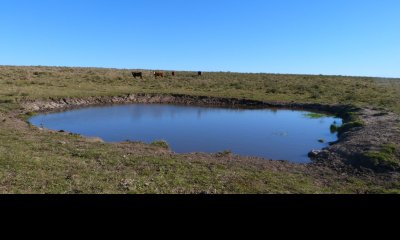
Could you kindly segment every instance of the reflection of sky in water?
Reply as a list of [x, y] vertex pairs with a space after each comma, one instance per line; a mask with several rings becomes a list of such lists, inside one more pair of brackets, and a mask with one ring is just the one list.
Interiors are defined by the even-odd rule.
[[340, 125], [342, 120], [329, 117], [315, 119], [304, 117], [306, 112], [302, 111], [280, 110], [271, 110], [267, 109], [257, 110], [229, 109], [166, 105], [156, 105], [135, 104], [104, 107], [93, 107], [59, 113], [37, 116], [31, 119], [32, 124], [56, 130], [64, 130], [88, 136], [98, 136], [109, 142], [114, 142], [130, 140], [135, 141], [151, 142], [163, 139], [169, 142], [173, 150], [180, 153], [195, 152], [208, 152], [212, 153], [230, 149], [237, 154], [270, 158], [277, 160], [289, 160], [297, 162], [308, 162], [307, 153], [311, 150], [326, 147], [328, 143], [318, 143], [319, 138], [328, 142], [337, 140], [337, 136], [330, 133], [330, 125], [335, 121]]

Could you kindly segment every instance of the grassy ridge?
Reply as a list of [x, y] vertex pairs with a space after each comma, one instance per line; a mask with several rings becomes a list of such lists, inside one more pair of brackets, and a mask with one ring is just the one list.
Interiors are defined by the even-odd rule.
[[[176, 77], [169, 76], [163, 79], [155, 79], [147, 71], [143, 80], [133, 79], [129, 70], [84, 68], [42, 67], [16, 67], [0, 66], [0, 193], [197, 193], [201, 192], [216, 193], [318, 193], [399, 192], [400, 182], [377, 178], [338, 175], [329, 169], [322, 168], [310, 169], [306, 166], [296, 165], [272, 164], [266, 165], [232, 159], [228, 153], [217, 156], [189, 155], [172, 155], [167, 152], [165, 144], [157, 143], [147, 145], [138, 143], [108, 144], [89, 141], [78, 136], [41, 131], [13, 118], [9, 113], [19, 108], [18, 101], [24, 99], [43, 99], [67, 97], [102, 96], [112, 96], [131, 93], [176, 93], [225, 97], [233, 97], [260, 100], [326, 103], [348, 103], [360, 106], [371, 106], [400, 112], [400, 80], [328, 76], [282, 75], [223, 73], [206, 73], [201, 78], [192, 72], [178, 72]], [[383, 158], [391, 160], [393, 155], [391, 150], [390, 154], [385, 152]], [[383, 157], [375, 152], [374, 158]]]
[[227, 73], [206, 73], [201, 77], [197, 77], [195, 72], [178, 72], [176, 77], [169, 76], [161, 80], [153, 77], [149, 71], [145, 71], [145, 76], [143, 80], [133, 79], [129, 70], [85, 68], [15, 67], [0, 67], [0, 98], [2, 102], [25, 98], [73, 97], [126, 94], [134, 92], [147, 93], [175, 93], [227, 97], [234, 97], [258, 100], [308, 102], [323, 103], [347, 103], [359, 106], [369, 106], [387, 108], [400, 113], [400, 79], [390, 79], [359, 77], [292, 75], [253, 74]]

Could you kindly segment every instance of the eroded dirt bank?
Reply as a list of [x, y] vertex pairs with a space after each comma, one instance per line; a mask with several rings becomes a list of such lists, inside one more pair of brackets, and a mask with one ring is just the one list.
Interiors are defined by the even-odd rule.
[[140, 103], [153, 103], [174, 104], [178, 104], [202, 106], [210, 106], [236, 108], [278, 108], [301, 109], [334, 113], [342, 112], [352, 109], [352, 106], [340, 105], [306, 104], [293, 102], [289, 103], [285, 102], [268, 102], [249, 100], [230, 98], [220, 98], [200, 96], [193, 96], [176, 94], [172, 95], [144, 94], [131, 94], [126, 96], [106, 97], [69, 98], [53, 99], [46, 101], [26, 101], [21, 103], [27, 111], [41, 112], [59, 110], [96, 105], [117, 104]]
[[357, 116], [359, 122], [363, 124], [353, 126], [340, 133], [340, 140], [327, 148], [313, 153], [314, 166], [325, 166], [342, 171], [357, 171], [366, 169], [380, 171], [397, 171], [400, 169], [394, 165], [376, 164], [366, 154], [370, 152], [379, 152], [385, 144], [396, 143], [400, 143], [399, 116], [393, 113], [380, 110], [368, 109], [361, 109], [346, 105], [303, 104], [299, 103], [269, 102], [235, 99], [180, 95], [135, 94], [115, 97], [91, 97], [79, 99], [70, 98], [56, 99], [45, 101], [26, 101], [21, 103], [25, 112], [46, 112], [57, 111], [88, 106], [98, 105], [142, 103], [182, 104], [187, 105], [244, 108], [275, 108], [298, 109], [331, 113], [344, 118], [345, 122], [349, 122], [354, 121], [349, 117], [349, 113]]

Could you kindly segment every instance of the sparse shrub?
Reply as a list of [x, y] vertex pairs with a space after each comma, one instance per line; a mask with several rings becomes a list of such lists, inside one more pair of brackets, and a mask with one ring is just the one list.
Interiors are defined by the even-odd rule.
[[310, 98], [313, 99], [319, 99], [321, 97], [321, 93], [320, 92], [316, 90], [312, 90], [311, 92], [310, 90]]
[[170, 149], [170, 147], [167, 141], [163, 140], [158, 140], [160, 141], [155, 141], [150, 145], [166, 149]]
[[356, 97], [358, 96], [354, 95], [354, 91], [353, 93], [349, 93], [344, 99], [345, 101], [350, 102], [354, 101], [358, 98]]
[[224, 150], [224, 151], [216, 153], [216, 156], [219, 157], [229, 156], [233, 154], [234, 153], [230, 150]]
[[266, 93], [270, 93], [274, 94], [278, 93], [278, 90], [274, 88], [267, 90]]
[[32, 73], [34, 74], [33, 75], [38, 77], [47, 75], [51, 75], [51, 73], [45, 72], [40, 72], [36, 71]]

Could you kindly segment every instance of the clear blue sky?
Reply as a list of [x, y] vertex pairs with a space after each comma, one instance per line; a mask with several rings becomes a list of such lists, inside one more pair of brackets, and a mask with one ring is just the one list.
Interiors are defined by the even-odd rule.
[[250, 72], [325, 74], [400, 77], [400, 0], [394, 0], [231, 0], [15, 0], [1, 0], [0, 9], [0, 65], [94, 66], [99, 67], [161, 69]]

